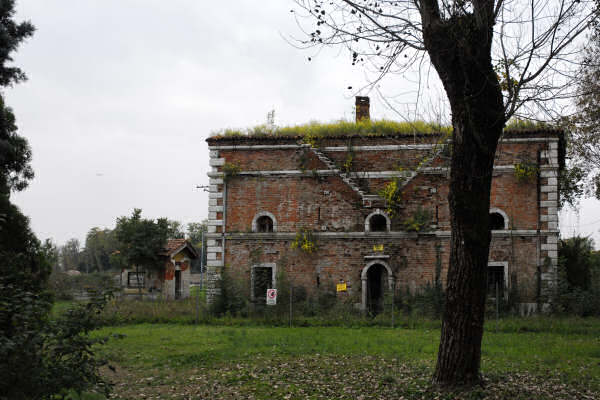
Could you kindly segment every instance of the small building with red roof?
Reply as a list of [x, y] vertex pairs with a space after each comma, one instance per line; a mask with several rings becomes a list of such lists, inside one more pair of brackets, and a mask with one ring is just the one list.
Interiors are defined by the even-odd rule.
[[153, 297], [160, 297], [164, 299], [177, 299], [189, 297], [190, 293], [190, 288], [191, 266], [192, 260], [199, 257], [198, 252], [191, 243], [184, 239], [169, 239], [164, 249], [160, 254], [164, 259], [164, 263], [162, 268], [158, 270], [140, 270], [137, 272], [132, 269], [127, 269], [122, 272], [121, 279], [124, 295], [143, 295]]

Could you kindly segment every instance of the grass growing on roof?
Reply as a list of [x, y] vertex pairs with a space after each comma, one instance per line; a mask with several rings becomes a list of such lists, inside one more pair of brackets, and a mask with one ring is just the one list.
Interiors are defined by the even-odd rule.
[[511, 118], [506, 124], [504, 131], [526, 130], [549, 129], [553, 128], [553, 126], [547, 122], [530, 120], [529, 119]]
[[256, 137], [262, 137], [266, 136], [275, 137], [300, 137], [311, 138], [334, 137], [354, 135], [361, 136], [384, 136], [402, 134], [411, 134], [416, 133], [420, 134], [443, 133], [451, 132], [451, 127], [422, 121], [406, 122], [400, 122], [388, 120], [363, 120], [359, 122], [342, 120], [334, 122], [324, 123], [314, 121], [304, 124], [292, 126], [274, 127], [263, 125], [245, 129], [226, 129], [213, 132], [211, 136], [220, 138], [227, 137], [239, 137], [243, 136]]
[[[326, 123], [314, 121], [304, 124], [289, 126], [278, 126], [261, 125], [244, 129], [236, 129], [228, 128], [212, 132], [211, 137], [216, 138], [253, 137], [257, 138], [266, 137], [301, 137], [310, 142], [315, 139], [328, 137], [361, 136], [367, 137], [388, 136], [402, 134], [430, 134], [439, 133], [448, 134], [452, 132], [452, 127], [424, 121], [401, 122], [384, 119], [380, 120], [363, 120], [358, 122], [342, 120]], [[553, 128], [549, 123], [518, 119], [512, 119], [506, 124], [505, 131], [546, 129]]]

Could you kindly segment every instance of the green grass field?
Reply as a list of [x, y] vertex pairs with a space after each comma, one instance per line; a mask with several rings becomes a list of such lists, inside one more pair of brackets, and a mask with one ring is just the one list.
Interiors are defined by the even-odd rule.
[[198, 326], [179, 324], [140, 324], [102, 328], [97, 335], [123, 334], [124, 338], [111, 340], [100, 351], [116, 368], [116, 372], [106, 369], [106, 375], [115, 382], [116, 398], [299, 399], [408, 399], [453, 398], [552, 399], [600, 399], [600, 320], [586, 319], [514, 318], [488, 323], [484, 337], [482, 363], [485, 387], [455, 392], [440, 392], [429, 387], [429, 378], [434, 367], [440, 331], [422, 324], [415, 329], [371, 327], [346, 328], [338, 327], [306, 327], [298, 328], [247, 326]]

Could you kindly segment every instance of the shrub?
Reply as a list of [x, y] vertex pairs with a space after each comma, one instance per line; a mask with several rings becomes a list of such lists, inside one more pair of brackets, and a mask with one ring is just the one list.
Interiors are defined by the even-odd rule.
[[396, 309], [406, 315], [416, 315], [431, 318], [438, 319], [442, 316], [445, 302], [445, 293], [440, 283], [428, 283], [424, 286], [411, 293], [408, 288], [395, 290], [394, 303]]
[[593, 250], [593, 241], [589, 238], [579, 236], [559, 241], [558, 281], [550, 299], [552, 313], [582, 316], [600, 316], [600, 289], [595, 283], [593, 279], [599, 268], [597, 264], [598, 260]]
[[419, 206], [412, 215], [407, 218], [402, 224], [405, 230], [411, 232], [419, 232], [428, 229], [431, 223], [431, 213]]
[[101, 272], [71, 276], [61, 271], [55, 270], [49, 276], [48, 287], [57, 300], [71, 300], [78, 296], [85, 295], [89, 292], [101, 292], [112, 291], [116, 289], [116, 284], [111, 273]]
[[95, 344], [105, 342], [106, 338], [91, 338], [88, 334], [100, 324], [99, 313], [105, 303], [105, 296], [96, 297], [88, 303], [80, 305], [64, 313], [55, 320], [49, 320], [49, 310], [52, 303], [50, 296], [25, 289], [1, 277], [0, 282], [0, 399], [31, 399], [62, 398], [73, 392], [80, 394], [84, 391], [91, 390], [99, 391], [108, 396], [110, 387], [99, 374], [98, 368], [105, 363], [95, 356], [92, 348]]
[[248, 310], [248, 296], [243, 294], [246, 293], [239, 281], [232, 277], [229, 272], [229, 268], [226, 266], [221, 269], [221, 278], [218, 282], [219, 293], [213, 297], [210, 307], [211, 314], [217, 316], [222, 316], [226, 314], [233, 315], [238, 315], [242, 313], [247, 316]]

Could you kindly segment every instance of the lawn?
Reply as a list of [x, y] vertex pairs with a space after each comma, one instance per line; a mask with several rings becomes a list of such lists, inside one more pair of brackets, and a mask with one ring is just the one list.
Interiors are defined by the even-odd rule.
[[440, 392], [429, 387], [429, 378], [433, 370], [440, 333], [439, 329], [422, 326], [414, 329], [373, 327], [344, 328], [340, 327], [301, 327], [296, 328], [249, 326], [238, 327], [200, 326], [177, 324], [141, 324], [102, 328], [97, 335], [121, 334], [125, 337], [112, 339], [101, 351], [116, 369], [116, 373], [106, 368], [105, 374], [115, 382], [114, 396], [118, 398], [295, 399], [422, 399], [438, 398], [571, 399], [600, 399], [600, 320], [586, 319], [553, 320], [548, 318], [510, 319], [488, 324], [483, 342], [482, 371], [486, 381], [484, 387], [466, 391]]

